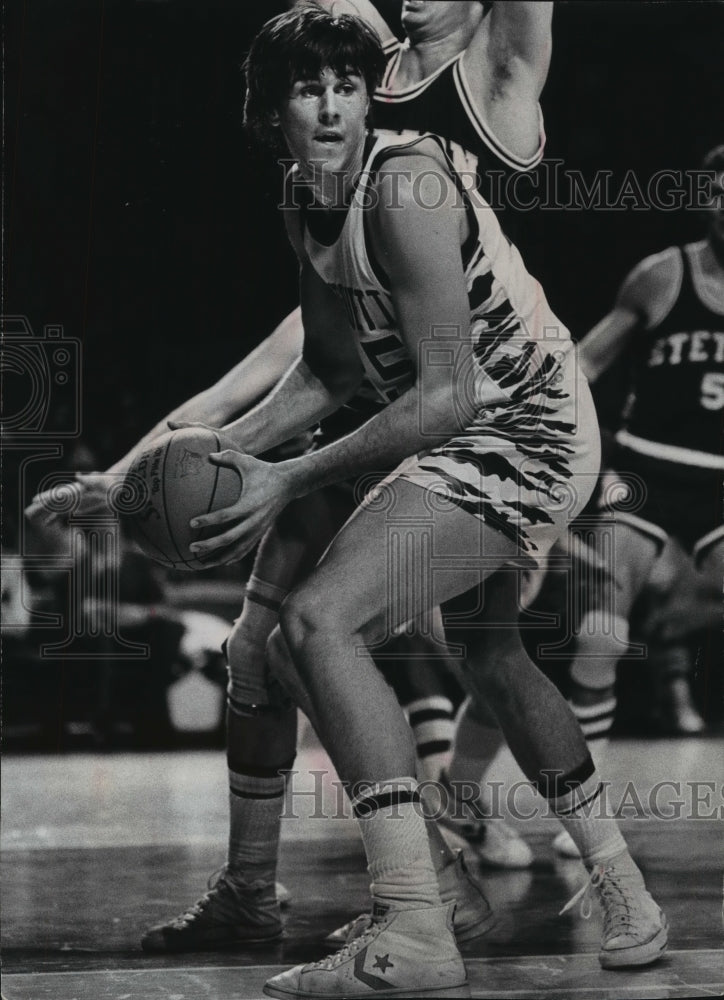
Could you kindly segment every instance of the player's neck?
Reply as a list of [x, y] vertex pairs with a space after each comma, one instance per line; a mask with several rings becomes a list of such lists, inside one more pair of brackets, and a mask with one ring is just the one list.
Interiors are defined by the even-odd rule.
[[408, 45], [402, 50], [400, 66], [397, 79], [402, 87], [413, 85], [425, 79], [466, 48], [470, 40], [470, 32], [465, 26], [444, 37], [424, 39], [417, 42], [408, 39]]
[[[368, 144], [367, 140], [355, 154], [353, 158], [344, 170], [328, 171], [318, 169], [306, 170], [306, 179], [313, 193], [315, 202], [320, 206], [330, 210], [343, 209], [348, 208], [360, 177], [364, 161], [364, 152]], [[301, 170], [303, 178], [305, 171]]]

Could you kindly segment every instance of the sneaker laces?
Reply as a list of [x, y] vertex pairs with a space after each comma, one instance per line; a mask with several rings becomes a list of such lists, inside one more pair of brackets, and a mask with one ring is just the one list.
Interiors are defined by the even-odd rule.
[[[186, 912], [179, 916], [175, 922], [180, 923], [202, 916], [212, 902], [218, 901], [223, 906], [227, 901], [235, 910], [238, 906], [238, 898], [241, 887], [237, 886], [228, 876], [228, 866], [224, 864], [210, 875], [207, 881], [207, 892], [193, 904]], [[252, 893], [259, 893], [265, 888], [265, 884], [261, 879], [242, 887]]]
[[334, 970], [344, 962], [353, 957], [369, 943], [386, 922], [386, 916], [375, 917], [371, 914], [367, 913], [357, 917], [350, 928], [350, 933], [355, 925], [367, 924], [356, 937], [350, 939], [342, 948], [330, 955], [316, 962], [310, 964], [307, 968], [328, 971]]
[[225, 864], [221, 866], [210, 875], [207, 881], [207, 891], [212, 892], [219, 887], [219, 882], [227, 884], [226, 879], [227, 865]]
[[362, 934], [370, 925], [372, 921], [372, 915], [368, 911], [359, 915], [351, 921], [344, 925], [342, 929], [345, 934], [345, 944]]
[[229, 892], [233, 891], [225, 877], [226, 875], [226, 864], [212, 873], [207, 882], [207, 892], [173, 922], [177, 923], [186, 922], [189, 918], [193, 919], [202, 915], [211, 901], [216, 897], [226, 888]]
[[620, 933], [625, 929], [635, 925], [635, 906], [630, 887], [626, 885], [627, 875], [616, 871], [615, 866], [596, 865], [585, 885], [577, 892], [559, 912], [559, 917], [570, 910], [581, 900], [580, 914], [583, 919], [589, 919], [592, 911], [591, 901], [595, 891], [599, 895], [604, 912], [604, 937]]

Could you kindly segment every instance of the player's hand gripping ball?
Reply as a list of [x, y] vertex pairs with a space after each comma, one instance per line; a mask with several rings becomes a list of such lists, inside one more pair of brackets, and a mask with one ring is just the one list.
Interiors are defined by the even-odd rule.
[[129, 512], [123, 517], [132, 538], [147, 556], [166, 567], [185, 570], [200, 570], [208, 567], [188, 549], [190, 544], [216, 533], [210, 530], [192, 530], [189, 523], [193, 517], [226, 508], [238, 501], [241, 493], [241, 477], [235, 469], [211, 463], [209, 455], [235, 446], [219, 431], [195, 426], [169, 432], [156, 439], [133, 462], [124, 480], [123, 505]]

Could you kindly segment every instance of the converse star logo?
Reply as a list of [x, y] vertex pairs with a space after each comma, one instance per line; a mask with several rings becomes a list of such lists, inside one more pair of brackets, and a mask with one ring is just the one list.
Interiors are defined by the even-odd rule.
[[389, 953], [383, 956], [375, 955], [376, 961], [373, 963], [372, 968], [376, 968], [385, 973], [388, 968], [392, 968], [394, 967], [393, 963], [389, 959]]

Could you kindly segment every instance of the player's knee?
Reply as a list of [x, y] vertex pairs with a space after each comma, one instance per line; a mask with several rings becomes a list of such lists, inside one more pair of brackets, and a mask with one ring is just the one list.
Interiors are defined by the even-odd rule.
[[303, 654], [316, 635], [320, 634], [324, 626], [324, 610], [319, 599], [313, 599], [307, 588], [301, 588], [289, 595], [282, 605], [280, 613], [280, 628], [289, 650], [292, 656]]
[[233, 701], [244, 704], [266, 704], [266, 665], [263, 646], [251, 642], [244, 627], [238, 621], [223, 644], [222, 648], [226, 661], [228, 681], [227, 693]]
[[305, 585], [295, 590], [283, 603], [280, 613], [280, 625], [285, 638], [293, 655], [304, 652], [311, 644], [338, 636], [348, 618], [338, 605], [326, 598], [324, 592], [312, 586]]
[[587, 613], [582, 619], [576, 634], [576, 654], [570, 669], [570, 675], [573, 682], [581, 687], [593, 690], [603, 690], [614, 686], [616, 681], [616, 669], [618, 661], [628, 649], [629, 630], [628, 621], [601, 609]]
[[221, 648], [225, 657], [230, 680], [236, 671], [243, 668], [243, 664], [248, 661], [252, 652], [252, 645], [251, 638], [240, 620], [237, 620]]
[[579, 657], [617, 660], [627, 652], [629, 641], [629, 626], [627, 620], [606, 610], [598, 609], [584, 615], [576, 632], [576, 655]]
[[297, 671], [286, 640], [280, 626], [273, 630], [268, 640], [266, 649], [270, 675], [287, 691], [293, 695], [297, 695], [300, 683]]

